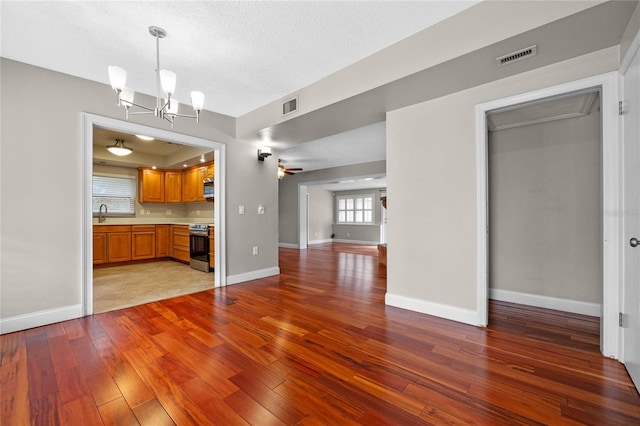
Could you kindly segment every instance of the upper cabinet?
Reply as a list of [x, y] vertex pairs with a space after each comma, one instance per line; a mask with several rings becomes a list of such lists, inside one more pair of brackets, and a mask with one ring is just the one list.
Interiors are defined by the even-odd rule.
[[209, 163], [192, 167], [184, 170], [156, 170], [148, 168], [139, 168], [139, 202], [176, 203], [202, 202], [208, 200], [204, 198], [204, 188], [203, 181], [207, 178], [213, 178], [214, 174], [214, 167], [213, 163]]
[[138, 183], [139, 193], [139, 202], [158, 202], [162, 203], [165, 202], [165, 172], [161, 170], [157, 170], [142, 168], [139, 171], [139, 179]]
[[182, 171], [174, 171], [168, 170], [164, 172], [165, 174], [164, 180], [165, 184], [165, 202], [170, 203], [182, 203]]

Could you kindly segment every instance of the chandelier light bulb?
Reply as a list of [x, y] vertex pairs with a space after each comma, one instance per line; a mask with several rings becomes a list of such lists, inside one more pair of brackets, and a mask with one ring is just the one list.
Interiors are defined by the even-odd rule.
[[131, 88], [124, 87], [121, 91], [119, 95], [119, 99], [122, 105], [128, 108], [133, 104], [135, 93]]
[[200, 112], [203, 108], [204, 102], [204, 93], [197, 91], [192, 91], [191, 94], [191, 102], [193, 107], [196, 112]]
[[175, 91], [177, 77], [175, 73], [171, 71], [167, 70], [160, 70], [159, 72], [161, 84], [163, 90], [169, 98]]
[[122, 91], [125, 87], [127, 72], [123, 69], [117, 66], [109, 66], [108, 71], [110, 83], [112, 87], [115, 91]]
[[[174, 116], [178, 114], [179, 103], [176, 99], [171, 99], [170, 104], [170, 106], [168, 103], [165, 113]], [[170, 100], [166, 99], [164, 99], [165, 103], [166, 103]]]

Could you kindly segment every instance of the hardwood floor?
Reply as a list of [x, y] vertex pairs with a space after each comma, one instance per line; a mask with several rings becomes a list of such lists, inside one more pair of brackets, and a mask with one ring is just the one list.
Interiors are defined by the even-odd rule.
[[[489, 424], [494, 425], [570, 424], [611, 425], [640, 424], [640, 398], [622, 365], [581, 344], [583, 338], [532, 339], [527, 331], [509, 318], [513, 305], [492, 303], [492, 328], [477, 328], [384, 305], [386, 268], [377, 264], [377, 248], [325, 244], [302, 251], [281, 248], [281, 275], [93, 316], [0, 336], [2, 363], [1, 425], [99, 425], [103, 424], [182, 425], [288, 424], [333, 425]], [[579, 321], [576, 326], [588, 335], [592, 324]], [[568, 329], [550, 334], [581, 335]], [[533, 312], [542, 322], [545, 312]]]

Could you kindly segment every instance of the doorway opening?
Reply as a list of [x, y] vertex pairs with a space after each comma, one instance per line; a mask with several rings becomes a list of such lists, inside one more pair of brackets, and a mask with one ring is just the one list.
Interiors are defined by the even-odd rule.
[[[215, 269], [210, 279], [215, 287], [226, 286], [225, 246], [224, 191], [225, 169], [225, 145], [217, 142], [132, 123], [94, 115], [83, 113], [83, 196], [83, 280], [82, 291], [83, 315], [89, 315], [94, 313], [94, 295], [93, 256], [94, 252], [93, 226], [92, 185], [94, 166], [94, 132], [106, 131], [132, 135], [145, 135], [171, 144], [182, 145], [185, 149], [194, 148], [211, 153], [214, 164], [214, 179], [217, 192], [213, 204], [213, 215], [208, 214], [200, 220], [215, 224], [214, 254], [215, 258]], [[199, 210], [188, 214], [198, 214]], [[207, 211], [211, 211], [209, 206]]]
[[[524, 299], [530, 304], [560, 302], [560, 306], [579, 310], [586, 309], [588, 314], [597, 314], [600, 318], [600, 350], [606, 356], [617, 357], [619, 336], [617, 324], [619, 304], [619, 219], [607, 213], [619, 209], [619, 152], [617, 114], [617, 82], [616, 73], [610, 73], [492, 102], [476, 105], [477, 139], [477, 198], [478, 211], [477, 234], [477, 287], [478, 325], [488, 325], [488, 301], [492, 292], [500, 297], [517, 295], [520, 304]], [[501, 288], [510, 284], [499, 283], [496, 289], [491, 286], [497, 266], [491, 256], [493, 250], [503, 250], [511, 244], [529, 249], [528, 244], [544, 247], [540, 242], [506, 238], [507, 244], [503, 241], [496, 241], [496, 235], [492, 233], [491, 224], [501, 219], [491, 216], [492, 209], [491, 186], [489, 121], [492, 113], [514, 111], [525, 105], [540, 105], [552, 99], [568, 99], [575, 95], [592, 96], [595, 92], [600, 98], [601, 111], [597, 115], [601, 120], [597, 138], [599, 159], [594, 166], [600, 169], [596, 177], [599, 190], [589, 196], [596, 198], [598, 211], [590, 213], [591, 232], [589, 244], [596, 247], [591, 247], [590, 259], [597, 259], [593, 273], [598, 275], [592, 283], [591, 292], [600, 291], [598, 297], [592, 294], [577, 301], [565, 296], [572, 292], [548, 293], [530, 290], [536, 282], [540, 288], [549, 283], [540, 284], [542, 272], [547, 266], [539, 261], [537, 265], [528, 264], [530, 269], [519, 275], [526, 281], [517, 284], [516, 291]], [[535, 187], [514, 193], [502, 203], [517, 212], [524, 191], [535, 192]], [[522, 220], [522, 210], [519, 215], [512, 215], [513, 226], [518, 226], [517, 220]], [[574, 212], [567, 217], [579, 221], [582, 217]], [[506, 157], [517, 155], [513, 146], [506, 146], [513, 151], [507, 153]], [[508, 270], [501, 270], [501, 279], [510, 276]], [[538, 258], [543, 259], [550, 253], [538, 251]], [[572, 235], [567, 243], [575, 242], [579, 237]], [[527, 155], [523, 155], [520, 160], [526, 162]], [[533, 212], [526, 210], [525, 218]], [[531, 224], [540, 218], [533, 217]], [[513, 173], [525, 173], [522, 169]], [[553, 304], [542, 307], [554, 308]], [[526, 227], [530, 221], [520, 225]], [[507, 162], [507, 168], [514, 165]], [[602, 303], [597, 303], [599, 295]], [[562, 169], [555, 173], [564, 173]], [[519, 263], [514, 260], [511, 265]]]

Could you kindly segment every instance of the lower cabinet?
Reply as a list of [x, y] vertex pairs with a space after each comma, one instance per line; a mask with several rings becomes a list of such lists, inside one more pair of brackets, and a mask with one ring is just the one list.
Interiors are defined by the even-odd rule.
[[[148, 259], [169, 257], [184, 263], [190, 263], [190, 245], [188, 225], [167, 225], [94, 225], [93, 230], [93, 265]], [[213, 230], [210, 230], [210, 259], [213, 268]]]
[[172, 250], [171, 257], [177, 260], [181, 261], [185, 263], [189, 263], [190, 259], [190, 251], [189, 232], [188, 225], [171, 225], [172, 231]]
[[134, 260], [151, 259], [156, 256], [155, 252], [156, 238], [155, 225], [133, 225], [131, 228], [131, 248], [132, 252], [131, 259]]
[[155, 225], [155, 246], [156, 244], [155, 252], [155, 257], [159, 258], [162, 257], [169, 257], [171, 254], [171, 248], [170, 244], [171, 238], [171, 225]]
[[132, 257], [131, 242], [131, 234], [130, 230], [125, 232], [111, 232], [107, 233], [107, 263], [115, 262], [130, 261]]
[[104, 232], [93, 232], [93, 264], [102, 264], [107, 262], [107, 234]]

